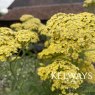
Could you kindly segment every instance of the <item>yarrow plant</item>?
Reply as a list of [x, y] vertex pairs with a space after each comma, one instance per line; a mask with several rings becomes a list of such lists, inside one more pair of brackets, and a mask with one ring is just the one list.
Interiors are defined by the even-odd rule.
[[[47, 21], [46, 25], [42, 24], [40, 20], [36, 18], [31, 15], [24, 15], [20, 18], [20, 22], [10, 25], [10, 28], [4, 27], [0, 27], [0, 95], [95, 95], [95, 69], [94, 65], [95, 59], [95, 14], [84, 12], [85, 13], [74, 14], [70, 14], [60, 13], [56, 14], [50, 18], [51, 19]], [[36, 48], [40, 49], [39, 45], [43, 46], [40, 51], [36, 51]], [[45, 37], [44, 42], [42, 39]]]
[[39, 39], [37, 33], [32, 32], [27, 30], [22, 30], [18, 32], [16, 32], [11, 29], [5, 27], [1, 27], [0, 30], [0, 61], [6, 61], [7, 59], [8, 58], [14, 54], [18, 52], [18, 49], [21, 49], [23, 45], [27, 45], [31, 42], [32, 43], [36, 43]]
[[36, 18], [31, 15], [23, 15], [20, 19], [21, 23], [17, 23], [13, 24], [10, 26], [13, 30], [18, 31], [23, 29], [24, 30], [29, 30], [34, 31], [38, 33], [41, 32], [42, 27], [45, 27], [45, 25], [41, 23], [41, 21], [37, 18]]
[[17, 49], [21, 47], [19, 43], [17, 43], [16, 39], [15, 41], [15, 36], [14, 32], [10, 29], [5, 27], [1, 27], [0, 30], [0, 61], [6, 61], [8, 57], [9, 58], [11, 56], [13, 55], [11, 54], [17, 53]]
[[[88, 13], [84, 12], [86, 13], [75, 14], [71, 14], [59, 13], [52, 16], [50, 20], [47, 22], [46, 27], [44, 30], [46, 31], [46, 35], [50, 36], [48, 38], [49, 40], [45, 42], [46, 47], [43, 51], [38, 54], [39, 59], [46, 60], [42, 62], [44, 62], [45, 66], [39, 68], [38, 70], [38, 74], [41, 78], [43, 80], [50, 80], [51, 84], [52, 91], [61, 91], [59, 92], [63, 95], [67, 95], [69, 93], [73, 93], [74, 91], [74, 89], [78, 89], [82, 84], [84, 82], [95, 84], [95, 72], [94, 65], [91, 63], [95, 62], [95, 41], [94, 43], [95, 35], [95, 15], [90, 13]], [[65, 80], [53, 79], [50, 78], [50, 74], [54, 71], [59, 73], [60, 72], [66, 73], [71, 72], [71, 73], [74, 72], [75, 74], [79, 72], [87, 73], [91, 72], [92, 73], [92, 77], [91, 79], [77, 80], [76, 79], [76, 84], [72, 83], [70, 83], [70, 78], [67, 83]], [[80, 71], [77, 71], [78, 70]], [[71, 89], [73, 90], [70, 90]]]
[[[11, 25], [10, 26], [11, 29], [17, 32], [18, 30], [18, 34], [20, 30], [21, 32], [23, 30], [27, 32], [28, 31], [33, 31], [31, 32], [35, 34], [33, 35], [37, 34], [38, 38], [37, 39], [39, 38], [39, 40], [37, 43], [36, 42], [34, 46], [33, 45], [32, 48], [31, 47], [31, 43], [29, 47], [31, 49], [33, 50], [33, 47], [35, 48], [34, 49], [37, 53], [37, 51], [41, 51], [41, 50], [43, 46], [43, 42], [45, 41], [45, 37], [43, 37], [43, 33], [42, 35], [43, 30], [45, 27], [45, 25], [41, 23], [40, 19], [34, 17], [34, 16], [27, 14], [24, 15], [20, 17], [20, 22], [19, 23], [15, 23]], [[38, 46], [36, 47], [41, 47], [37, 50], [35, 46], [35, 45]], [[33, 37], [32, 41], [34, 39]]]
[[[37, 58], [36, 60], [33, 56], [36, 54], [31, 53], [31, 60], [30, 57], [29, 58], [30, 54], [26, 54], [26, 53], [31, 51], [29, 51], [29, 47], [30, 43], [32, 45], [38, 42], [39, 40], [38, 34], [35, 32], [29, 29], [28, 30], [26, 29], [18, 29], [18, 32], [16, 29], [4, 27], [0, 27], [0, 95], [14, 95], [18, 93], [18, 95], [24, 95], [23, 93], [27, 94], [27, 90], [25, 93], [24, 91], [26, 90], [21, 91], [22, 87], [24, 90], [24, 84], [25, 86], [24, 81], [26, 84], [27, 78], [26, 80], [26, 75], [27, 77], [30, 75], [26, 73], [34, 72], [28, 68], [32, 67], [31, 68], [33, 67], [29, 65], [33, 65], [34, 68], [32, 69], [36, 68], [34, 66], [34, 62], [36, 65]], [[27, 65], [24, 64], [26, 63]], [[29, 93], [28, 95], [30, 95]], [[32, 91], [31, 92], [32, 94]]]

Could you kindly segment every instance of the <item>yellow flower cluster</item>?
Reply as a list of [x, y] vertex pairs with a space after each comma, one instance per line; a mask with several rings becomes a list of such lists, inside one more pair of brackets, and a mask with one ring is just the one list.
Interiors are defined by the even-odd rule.
[[[92, 63], [95, 62], [95, 15], [91, 13], [83, 12], [85, 13], [75, 14], [70, 14], [60, 13], [56, 14], [53, 16], [51, 18], [47, 23], [45, 29], [44, 27], [45, 35], [49, 36], [50, 39], [45, 43], [46, 47], [43, 51], [38, 54], [38, 58], [43, 59], [48, 61], [49, 66], [43, 67], [41, 67], [38, 71], [38, 73], [43, 80], [47, 79], [49, 74], [48, 73], [48, 72], [52, 72], [52, 70], [46, 68], [53, 65], [53, 67], [59, 66], [58, 63], [55, 64], [51, 62], [52, 63], [49, 63], [50, 61], [54, 61], [60, 57], [63, 63], [63, 67], [64, 65], [65, 60], [67, 60], [72, 64], [78, 67], [80, 72], [87, 73], [91, 72], [92, 74], [92, 79], [85, 79], [87, 82], [95, 84], [95, 69]], [[62, 90], [61, 85], [63, 85], [62, 81], [60, 82], [55, 85], [60, 87], [58, 89]], [[52, 85], [54, 85], [55, 87], [54, 79]], [[62, 69], [57, 70], [60, 72]], [[54, 68], [55, 70], [57, 69], [55, 68]], [[71, 85], [73, 86], [72, 83]], [[65, 72], [64, 70], [63, 72]], [[71, 88], [73, 88], [72, 86]]]
[[26, 14], [26, 15], [21, 16], [20, 21], [24, 22], [31, 19], [31, 18], [35, 18], [31, 15]]
[[39, 39], [37, 33], [33, 32], [29, 30], [21, 30], [16, 32], [9, 28], [5, 27], [0, 27], [0, 61], [5, 61], [14, 54], [17, 53], [18, 49], [21, 49], [24, 45], [26, 48], [29, 44], [30, 43], [36, 43]]
[[[72, 58], [74, 59], [78, 59], [81, 53], [82, 52], [87, 50], [86, 54], [86, 56], [87, 54], [89, 59], [90, 57], [91, 61], [95, 61], [95, 50], [92, 49], [95, 49], [95, 22], [94, 24], [95, 19], [95, 15], [93, 14], [87, 13], [73, 14], [68, 14], [60, 13], [58, 14], [57, 14], [52, 17], [51, 18], [47, 23], [46, 27], [48, 31], [48, 35], [51, 36], [51, 39], [45, 43], [45, 44], [47, 48], [42, 51], [43, 52], [39, 53], [39, 58], [42, 58], [46, 56], [49, 56], [56, 53], [57, 54], [59, 53]], [[91, 50], [93, 51], [90, 51]]]
[[[79, 88], [79, 87], [82, 83], [81, 75], [80, 73], [79, 72], [79, 68], [78, 68], [74, 65], [72, 64], [68, 61], [64, 61], [60, 59], [55, 60], [52, 64], [51, 62], [48, 66], [39, 68], [38, 70], [38, 74], [41, 78], [43, 80], [49, 80], [47, 79], [51, 80], [52, 85], [51, 89], [53, 90], [51, 91], [60, 90], [62, 94], [62, 95], [65, 94], [63, 95], [67, 95], [68, 92], [69, 94], [69, 89], [74, 89], [72, 90]], [[70, 77], [70, 74], [74, 74], [74, 76], [71, 75]], [[80, 74], [80, 75], [80, 76], [77, 75], [79, 75]], [[72, 95], [71, 93], [70, 95]]]
[[55, 33], [60, 31], [64, 32], [62, 31], [70, 31], [70, 32], [74, 30], [75, 31], [80, 31], [80, 29], [83, 30], [89, 30], [93, 31], [95, 29], [94, 25], [95, 25], [94, 21], [95, 17], [95, 15], [90, 13], [84, 12], [85, 13], [75, 14], [70, 14], [60, 13], [56, 14], [53, 16], [51, 18], [48, 22], [47, 20], [46, 29], [44, 30], [47, 30], [49, 36], [50, 34], [51, 36]]
[[85, 60], [83, 64], [82, 62], [80, 66], [80, 71], [81, 71], [87, 74], [88, 73], [90, 73], [92, 78], [88, 79], [90, 78], [86, 78], [86, 80], [85, 78], [86, 82], [93, 84], [95, 84], [95, 66], [94, 68], [93, 63], [92, 65], [90, 60]]
[[13, 30], [18, 31], [23, 29], [28, 30], [39, 32], [41, 32], [41, 30], [42, 28], [40, 27], [45, 27], [45, 25], [43, 25], [39, 19], [32, 16], [33, 15], [26, 15], [28, 14], [24, 15], [20, 18], [21, 23], [17, 23], [13, 24], [10, 26]]
[[13, 24], [10, 26], [13, 30], [17, 31], [22, 30], [22, 26], [21, 23], [17, 23]]
[[84, 4], [83, 5], [84, 7], [88, 7], [94, 5], [95, 5], [95, 0], [84, 0]]
[[4, 27], [1, 27], [0, 30], [0, 61], [6, 61], [7, 58], [12, 55], [12, 54], [17, 52], [17, 48], [20, 48], [20, 46], [15, 39], [15, 36], [12, 30], [8, 28]]
[[15, 32], [15, 38], [19, 44], [24, 45], [24, 46], [30, 43], [35, 43], [39, 40], [38, 36], [36, 32], [32, 32], [29, 30], [21, 30], [17, 32]]

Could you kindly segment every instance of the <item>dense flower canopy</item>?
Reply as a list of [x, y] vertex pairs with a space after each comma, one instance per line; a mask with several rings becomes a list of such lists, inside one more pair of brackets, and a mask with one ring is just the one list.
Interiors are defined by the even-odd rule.
[[[45, 75], [48, 73], [46, 72], [51, 72], [53, 71], [49, 69], [47, 70], [48, 67], [53, 65], [53, 67], [55, 67], [59, 64], [58, 63], [54, 64], [55, 60], [57, 60], [59, 57], [63, 63], [66, 61], [66, 60], [70, 62], [70, 64], [74, 65], [79, 68], [79, 71], [84, 73], [88, 73], [91, 72], [92, 74], [92, 79], [85, 79], [87, 82], [95, 84], [95, 71], [94, 67], [92, 63], [95, 62], [95, 15], [91, 13], [83, 12], [85, 13], [75, 14], [70, 14], [60, 13], [56, 14], [53, 16], [51, 18], [47, 23], [46, 26], [43, 31], [44, 35], [46, 35], [48, 36], [48, 40], [46, 41], [45, 46], [46, 46], [44, 50], [38, 54], [38, 57], [39, 59], [48, 60], [48, 62], [45, 61], [45, 64], [49, 64], [43, 67], [39, 68], [38, 73], [39, 74], [41, 78], [48, 76], [50, 75]], [[61, 91], [61, 86], [57, 89], [60, 89]], [[53, 85], [55, 85], [54, 81], [52, 84]], [[58, 71], [61, 72], [62, 69]], [[41, 71], [42, 73], [42, 74], [40, 73]], [[55, 68], [54, 69], [57, 71]], [[42, 72], [41, 70], [42, 68]], [[61, 82], [63, 82], [62, 80]], [[72, 86], [71, 88], [73, 88]], [[63, 65], [64, 67], [64, 64]], [[65, 73], [65, 70], [64, 71]]]
[[52, 17], [51, 18], [47, 23], [45, 31], [46, 30], [48, 30], [48, 35], [51, 36], [50, 40], [46, 41], [46, 44], [45, 44], [47, 48], [42, 51], [39, 55], [39, 57], [43, 57], [57, 53], [61, 53], [69, 57], [71, 56], [73, 59], [77, 59], [81, 53], [81, 52], [86, 51], [88, 51], [84, 53], [87, 55], [93, 55], [90, 57], [94, 57], [90, 59], [93, 63], [95, 60], [95, 56], [94, 58], [95, 50], [94, 52], [95, 46], [95, 31], [94, 33], [95, 29], [95, 15], [93, 14], [87, 13], [73, 14], [68, 14], [60, 13], [58, 14], [57, 14]]
[[28, 30], [34, 31], [39, 33], [39, 30], [41, 33], [41, 29], [40, 28], [44, 26], [45, 28], [45, 25], [41, 23], [40, 19], [34, 17], [31, 15], [27, 14], [22, 16], [21, 17], [20, 19], [21, 23], [17, 23], [13, 24], [10, 26], [13, 30], [18, 31], [23, 29]]
[[33, 32], [32, 32], [29, 30], [21, 30], [17, 32], [15, 32], [15, 38], [18, 42], [19, 43], [25, 45], [26, 45], [30, 43], [36, 43], [39, 39], [37, 33]]
[[6, 61], [9, 57], [18, 52], [18, 49], [20, 49], [24, 46], [25, 47], [29, 45], [29, 43], [34, 43], [38, 42], [39, 39], [37, 33], [33, 32], [29, 30], [30, 31], [26, 30], [21, 30], [17, 32], [16, 32], [9, 28], [5, 27], [0, 27], [0, 61]]
[[[14, 64], [17, 59], [21, 58], [25, 59], [22, 61], [18, 62], [17, 60], [17, 64], [20, 63], [24, 65], [20, 67], [25, 69], [27, 69], [29, 73], [24, 74], [27, 75], [32, 76], [28, 81], [28, 78], [24, 76], [32, 87], [36, 88], [36, 84], [44, 87], [40, 87], [46, 90], [45, 91], [43, 89], [44, 94], [40, 93], [43, 95], [85, 95], [84, 92], [78, 92], [85, 84], [89, 85], [87, 84], [95, 85], [95, 68], [93, 64], [94, 62], [95, 64], [95, 14], [84, 12], [85, 13], [73, 14], [69, 13], [71, 14], [60, 13], [56, 14], [50, 18], [51, 19], [47, 21], [46, 25], [42, 24], [40, 20], [36, 18], [31, 15], [23, 15], [20, 19], [21, 22], [17, 23], [11, 25], [10, 28], [4, 27], [0, 27], [0, 61], [4, 61], [4, 64], [9, 63], [9, 67], [13, 75], [12, 79], [15, 80], [20, 81], [14, 76], [15, 72], [17, 73], [14, 69], [14, 68], [17, 70]], [[43, 43], [42, 51], [38, 52], [32, 51], [34, 49], [35, 51], [35, 48], [39, 48], [38, 44], [42, 45]], [[30, 63], [31, 64], [27, 64], [30, 67], [27, 67], [25, 62], [23, 61], [26, 60], [26, 61]], [[33, 58], [30, 62], [27, 58], [28, 56], [30, 60], [33, 56]], [[45, 36], [45, 40], [43, 42], [42, 40]], [[41, 80], [40, 81], [37, 75], [38, 74]], [[24, 84], [25, 89], [27, 88], [26, 84], [25, 86]], [[12, 88], [15, 86], [13, 83]], [[33, 79], [33, 82], [29, 81]], [[30, 82], [34, 84], [32, 86]], [[37, 94], [38, 95], [40, 91], [38, 91]], [[47, 93], [48, 91], [47, 90], [49, 90], [49, 94]], [[11, 64], [13, 61], [13, 65]], [[16, 75], [19, 77], [21, 76]], [[34, 80], [36, 83], [35, 85]], [[36, 81], [39, 80], [39, 82]], [[29, 72], [32, 71], [31, 73]], [[29, 88], [30, 90], [30, 85]]]
[[19, 45], [15, 39], [15, 36], [12, 30], [8, 28], [4, 27], [3, 27], [1, 28], [0, 29], [0, 61], [5, 61], [6, 59], [7, 58], [12, 55], [12, 54], [17, 52], [17, 48], [20, 48], [20, 43]]
[[[84, 81], [81, 80], [81, 75], [80, 78], [77, 78], [79, 73], [79, 68], [78, 68], [74, 65], [68, 61], [64, 61], [61, 59], [57, 60], [59, 59], [56, 60], [52, 63], [48, 63], [51, 64], [45, 67], [42, 67], [38, 69], [38, 75], [40, 75], [41, 79], [44, 80], [48, 80], [48, 79], [53, 81], [51, 81], [52, 83], [52, 88], [51, 86], [52, 91], [59, 90], [60, 90], [62, 94], [68, 94], [66, 93], [70, 91], [69, 90], [70, 88], [75, 89], [79, 88], [80, 84]], [[73, 76], [70, 76], [68, 75], [72, 73], [73, 74], [75, 74], [74, 78]], [[67, 89], [67, 92], [66, 91]]]

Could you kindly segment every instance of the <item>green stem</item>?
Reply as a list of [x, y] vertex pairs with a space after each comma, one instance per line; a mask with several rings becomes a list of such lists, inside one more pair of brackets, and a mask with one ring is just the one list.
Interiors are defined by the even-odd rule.
[[11, 89], [12, 90], [16, 89], [15, 88], [15, 83], [17, 80], [16, 76], [13, 69], [14, 69], [12, 65], [12, 62], [9, 62], [10, 67], [10, 71], [13, 77], [12, 83], [13, 81]]

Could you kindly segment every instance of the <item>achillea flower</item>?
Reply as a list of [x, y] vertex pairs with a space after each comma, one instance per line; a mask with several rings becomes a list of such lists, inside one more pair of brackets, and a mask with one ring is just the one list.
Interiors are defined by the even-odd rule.
[[[41, 23], [40, 19], [36, 18], [31, 15], [26, 14], [26, 15], [21, 16], [20, 19], [21, 23], [17, 23], [13, 24], [10, 26], [13, 30], [17, 31], [22, 30], [27, 30], [34, 31], [38, 33], [44, 32], [43, 31], [42, 32], [43, 28], [45, 28], [45, 26], [45, 25]], [[44, 27], [43, 27], [43, 26], [44, 26]]]
[[[75, 89], [80, 88], [78, 87], [82, 84], [83, 80], [82, 81], [81, 76], [80, 74], [80, 78], [75, 78], [79, 76], [76, 75], [79, 73], [79, 68], [78, 68], [74, 65], [71, 63], [70, 62], [59, 59], [59, 61], [57, 58], [57, 60], [52, 63], [51, 63], [45, 67], [40, 67], [38, 70], [38, 74], [41, 78], [41, 79], [45, 81], [47, 80], [51, 80], [51, 84], [52, 84], [51, 90], [54, 91], [58, 90], [61, 91], [62, 94], [67, 95], [69, 91], [69, 88]], [[69, 75], [71, 74], [71, 73], [75, 75], [74, 77]]]
[[10, 26], [13, 30], [18, 31], [23, 29], [22, 26], [22, 24], [20, 23], [16, 23], [14, 24], [13, 24]]
[[10, 29], [5, 27], [1, 27], [0, 30], [0, 61], [6, 61], [8, 57], [10, 57], [12, 54], [17, 53], [18, 48], [20, 48], [20, 45], [16, 42], [14, 32]]
[[[82, 82], [79, 80], [75, 80], [76, 82], [76, 84], [74, 85], [68, 81], [68, 82], [64, 83], [64, 81], [58, 80], [53, 79], [53, 80], [49, 77], [52, 71], [66, 73], [65, 68], [66, 68], [71, 72], [73, 72], [72, 70], [76, 70], [74, 72], [77, 73], [77, 71], [76, 67], [80, 68], [79, 69], [79, 72], [88, 73], [92, 73], [91, 77], [93, 78], [91, 79], [87, 79], [89, 78], [83, 79], [83, 81], [85, 80], [86, 82], [95, 84], [95, 69], [92, 63], [95, 62], [95, 15], [91, 13], [83, 12], [85, 13], [75, 14], [71, 14], [59, 13], [52, 16], [50, 20], [48, 20], [46, 25], [44, 29], [43, 30], [48, 39], [45, 44], [45, 49], [38, 54], [38, 58], [42, 60], [43, 60], [43, 64], [49, 64], [45, 66], [38, 69], [38, 74], [41, 78], [43, 80], [48, 80], [51, 82], [52, 86], [52, 91], [60, 90], [62, 95], [68, 95], [68, 93], [69, 87], [75, 89], [79, 88], [79, 87]], [[55, 60], [60, 59], [62, 68], [60, 66], [59, 62]], [[66, 65], [66, 61], [68, 61], [67, 64], [68, 62], [70, 63]], [[72, 68], [69, 68], [69, 64], [71, 67]], [[72, 66], [75, 66], [73, 69]], [[73, 95], [72, 93], [71, 95]], [[59, 68], [61, 69], [58, 69]], [[69, 86], [68, 84], [69, 83]], [[80, 84], [77, 84], [78, 83]]]
[[29, 31], [30, 30], [21, 30], [17, 32], [15, 32], [15, 38], [18, 42], [19, 43], [25, 45], [29, 44], [31, 42], [32, 43], [36, 43], [39, 39], [37, 33]]
[[23, 15], [20, 19], [20, 21], [25, 22], [23, 21], [31, 20], [29, 19], [33, 18], [33, 16], [28, 14]]

